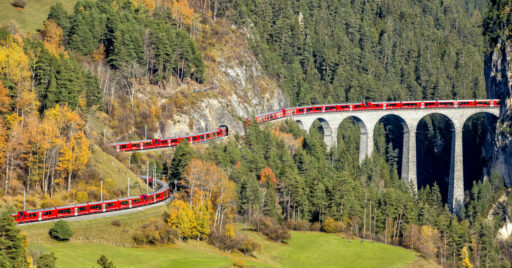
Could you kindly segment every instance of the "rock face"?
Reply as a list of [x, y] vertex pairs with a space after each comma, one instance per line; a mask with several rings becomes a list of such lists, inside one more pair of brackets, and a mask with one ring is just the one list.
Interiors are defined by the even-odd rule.
[[488, 98], [499, 98], [502, 103], [500, 110], [500, 115], [497, 124], [495, 133], [491, 133], [488, 138], [490, 141], [488, 146], [485, 150], [490, 160], [486, 174], [497, 173], [504, 177], [508, 187], [512, 186], [512, 92], [512, 40], [509, 39], [505, 40], [500, 39], [495, 47], [488, 51], [485, 58], [485, 66], [486, 92]]
[[[196, 98], [196, 102], [171, 118], [166, 119], [165, 123], [155, 135], [157, 137], [171, 137], [203, 132], [215, 129], [222, 125], [228, 126], [231, 133], [243, 133], [243, 119], [257, 114], [277, 110], [288, 106], [290, 102], [275, 80], [268, 77], [264, 72], [250, 48], [242, 35], [232, 28], [214, 36], [215, 42], [214, 52], [210, 52], [213, 56], [205, 52], [206, 78], [206, 86], [211, 88], [206, 92], [197, 92], [189, 94], [187, 98]], [[199, 87], [197, 91], [201, 91], [200, 85]]]

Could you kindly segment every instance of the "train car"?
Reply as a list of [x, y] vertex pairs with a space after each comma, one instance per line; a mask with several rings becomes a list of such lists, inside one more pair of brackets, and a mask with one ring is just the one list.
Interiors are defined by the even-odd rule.
[[114, 211], [152, 204], [163, 201], [171, 197], [170, 189], [168, 184], [157, 179], [149, 178], [148, 182], [157, 184], [160, 188], [157, 190], [147, 194], [119, 199], [73, 205], [25, 211], [20, 211], [11, 215], [16, 222], [21, 223], [33, 222], [64, 218], [84, 215]]

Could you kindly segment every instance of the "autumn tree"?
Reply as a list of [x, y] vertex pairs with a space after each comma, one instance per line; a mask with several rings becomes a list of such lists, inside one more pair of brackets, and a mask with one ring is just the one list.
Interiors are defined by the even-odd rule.
[[57, 56], [65, 52], [65, 48], [62, 45], [63, 35], [63, 31], [61, 27], [57, 23], [51, 19], [47, 19], [44, 23], [44, 27], [42, 31], [43, 38], [45, 46], [51, 53]]
[[10, 110], [9, 103], [10, 105], [11, 100], [9, 96], [9, 92], [7, 88], [5, 87], [4, 86], [1, 80], [0, 81], [0, 113], [4, 113]]
[[25, 53], [23, 49], [23, 44], [21, 39], [17, 39], [9, 34], [5, 40], [0, 40], [0, 75], [3, 75], [13, 82], [16, 88], [19, 90], [28, 88], [29, 84], [30, 84], [31, 74], [29, 67], [29, 57]]
[[180, 29], [184, 26], [190, 26], [194, 17], [194, 10], [189, 6], [188, 1], [189, 0], [171, 0], [171, 5], [170, 3], [171, 11], [171, 12], [173, 16], [178, 22], [178, 26]]

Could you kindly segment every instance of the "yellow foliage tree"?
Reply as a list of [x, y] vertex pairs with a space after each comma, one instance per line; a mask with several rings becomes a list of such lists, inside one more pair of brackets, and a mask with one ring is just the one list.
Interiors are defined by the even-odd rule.
[[179, 199], [175, 199], [171, 204], [171, 208], [169, 214], [168, 224], [179, 232], [181, 239], [187, 239], [192, 238], [195, 232], [194, 230], [196, 226], [195, 217], [193, 212], [188, 204], [183, 201]]
[[432, 259], [436, 256], [437, 252], [437, 247], [440, 243], [440, 236], [439, 231], [435, 228], [429, 225], [424, 225], [421, 227], [420, 236], [420, 240], [418, 245], [418, 249], [427, 257]]
[[234, 225], [230, 223], [231, 224], [226, 224], [225, 229], [225, 235], [231, 239], [233, 239], [235, 236], [235, 230]]
[[22, 44], [16, 41], [12, 36], [8, 36], [6, 41], [0, 41], [0, 74], [4, 75], [13, 81], [18, 89], [21, 90], [27, 88], [30, 84], [31, 73], [29, 67], [29, 58], [24, 52]]
[[464, 268], [472, 268], [473, 266], [470, 261], [469, 258], [468, 249], [467, 251], [467, 246], [464, 246], [461, 250], [460, 255], [461, 263], [460, 261], [460, 266]]
[[181, 28], [185, 25], [190, 26], [194, 17], [194, 10], [189, 6], [188, 1], [189, 0], [171, 0], [171, 10], [172, 16], [176, 19], [178, 23], [178, 27]]

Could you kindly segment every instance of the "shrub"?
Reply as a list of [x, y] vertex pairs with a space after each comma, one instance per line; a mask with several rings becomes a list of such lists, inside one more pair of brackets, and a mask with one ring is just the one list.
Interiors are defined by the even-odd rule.
[[327, 232], [328, 233], [337, 233], [342, 231], [343, 229], [342, 223], [340, 222], [335, 221], [333, 218], [330, 217], [323, 223], [322, 227], [323, 231]]
[[290, 238], [290, 235], [286, 226], [277, 224], [274, 218], [269, 217], [265, 216], [254, 216], [250, 221], [257, 231], [260, 232], [271, 239], [275, 241], [279, 241], [284, 242]]
[[310, 223], [308, 221], [304, 220], [300, 220], [294, 225], [294, 229], [300, 231], [305, 231], [310, 230]]
[[50, 236], [56, 240], [61, 241], [66, 241], [70, 240], [73, 235], [73, 234], [72, 230], [67, 222], [59, 219], [49, 231]]
[[173, 244], [179, 236], [178, 231], [175, 229], [164, 223], [154, 219], [153, 219], [143, 225], [138, 232], [134, 234], [132, 238], [134, 242], [140, 245], [150, 245], [169, 244]]
[[321, 222], [316, 222], [314, 223], [310, 226], [310, 230], [313, 231], [318, 231], [316, 232], [320, 231], [321, 227], [322, 227], [320, 223]]
[[38, 268], [52, 268], [56, 267], [56, 259], [57, 259], [54, 253], [53, 252], [51, 253], [44, 254], [38, 257], [36, 263]]
[[75, 199], [79, 202], [81, 203], [85, 203], [88, 199], [88, 194], [86, 192], [82, 191], [78, 192], [77, 191]]
[[115, 268], [115, 267], [114, 263], [105, 256], [103, 255], [101, 255], [97, 262], [100, 266], [100, 267], [105, 268]]
[[234, 267], [238, 267], [242, 268], [247, 266], [247, 265], [244, 260], [239, 257], [234, 257], [233, 260], [233, 265]]
[[245, 239], [244, 239], [239, 249], [239, 251], [245, 254], [246, 255], [253, 255], [253, 253], [261, 250], [261, 245], [255, 241], [247, 238]]
[[15, 7], [21, 8], [25, 8], [26, 4], [26, 0], [14, 0], [12, 4]]
[[112, 225], [118, 227], [122, 226], [121, 225], [121, 221], [119, 220], [115, 220], [111, 222]]

